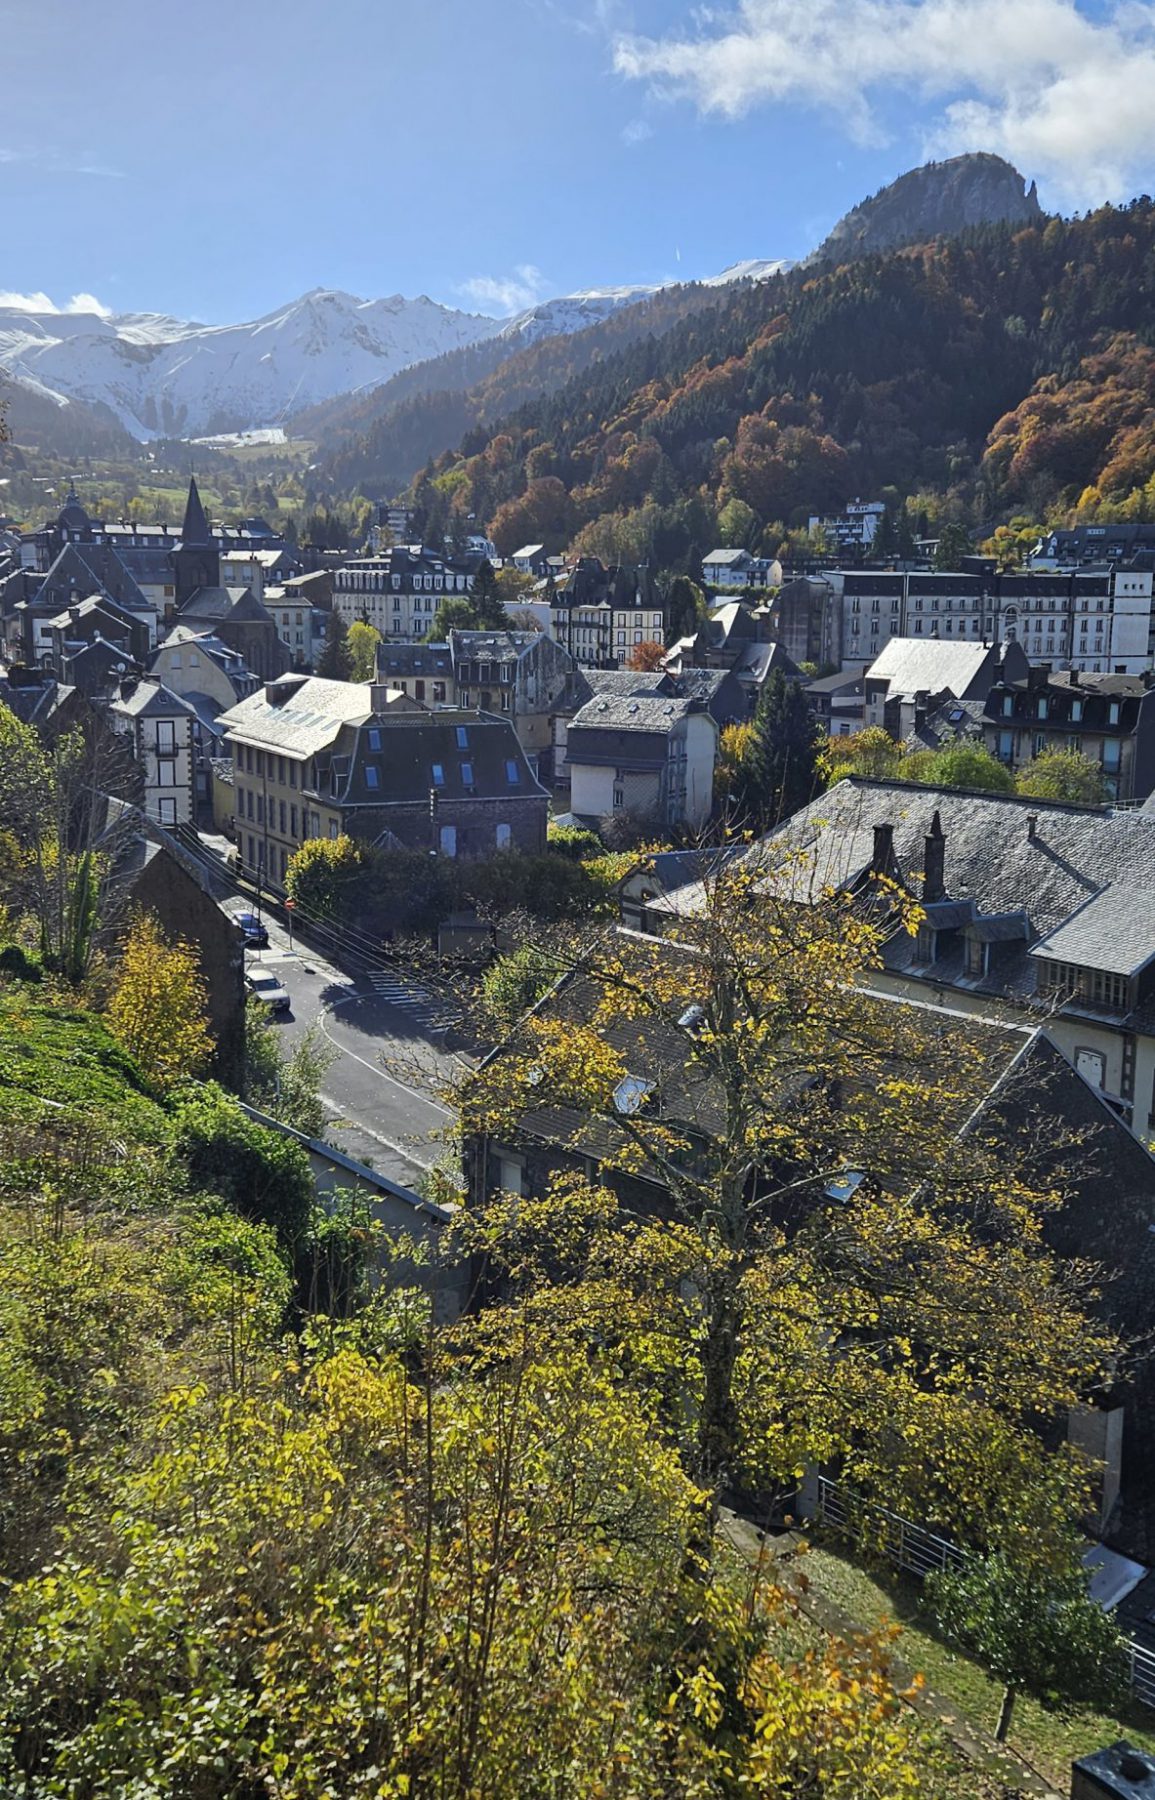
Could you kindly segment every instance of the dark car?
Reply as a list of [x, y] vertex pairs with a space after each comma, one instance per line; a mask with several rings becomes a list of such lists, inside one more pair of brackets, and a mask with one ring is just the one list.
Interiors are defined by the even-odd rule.
[[265, 947], [268, 943], [268, 933], [263, 923], [255, 913], [243, 912], [235, 915], [235, 921], [242, 931], [246, 945], [257, 947]]

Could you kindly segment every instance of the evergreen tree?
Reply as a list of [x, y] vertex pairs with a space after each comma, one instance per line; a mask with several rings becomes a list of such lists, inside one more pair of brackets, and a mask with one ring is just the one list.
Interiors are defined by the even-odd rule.
[[689, 576], [679, 575], [672, 582], [666, 597], [667, 643], [672, 644], [696, 631], [699, 622], [706, 615], [706, 600], [701, 588]]
[[352, 672], [352, 657], [348, 644], [348, 628], [340, 612], [335, 607], [330, 613], [326, 629], [325, 641], [317, 666], [318, 675], [332, 679], [349, 680]]
[[817, 769], [819, 738], [817, 723], [799, 682], [788, 680], [781, 670], [774, 670], [763, 686], [737, 773], [735, 797], [738, 820], [757, 832], [766, 831], [807, 804], [822, 785]]
[[503, 599], [494, 570], [488, 560], [483, 560], [477, 572], [471, 592], [472, 608], [477, 628], [485, 629], [506, 629], [509, 623]]

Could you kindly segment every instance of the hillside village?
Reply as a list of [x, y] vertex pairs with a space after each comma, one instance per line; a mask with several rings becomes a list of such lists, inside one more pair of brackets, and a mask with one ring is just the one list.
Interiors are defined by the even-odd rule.
[[[630, 555], [630, 504], [598, 516], [592, 496], [618, 452], [536, 444], [526, 411], [514, 437], [470, 441], [373, 498], [340, 548], [277, 516], [218, 516], [190, 475], [179, 521], [104, 517], [79, 472], [41, 515], [0, 529], [0, 1787], [27, 1795], [653, 1797], [1139, 1794], [1155, 1775], [1155, 529], [1144, 517], [1017, 520], [979, 545], [952, 515], [831, 479], [832, 449], [792, 466], [790, 523], [691, 498], [719, 540]], [[1038, 197], [1014, 177], [1004, 218], [1037, 229]], [[519, 317], [511, 358], [549, 335]]]

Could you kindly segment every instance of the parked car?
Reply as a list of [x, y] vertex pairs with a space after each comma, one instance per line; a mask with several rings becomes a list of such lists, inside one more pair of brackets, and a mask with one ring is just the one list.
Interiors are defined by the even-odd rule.
[[246, 946], [263, 947], [268, 945], [268, 935], [267, 930], [260, 918], [252, 912], [242, 912], [234, 916], [237, 924], [242, 931]]
[[250, 994], [260, 1000], [273, 1011], [288, 1011], [291, 1004], [290, 995], [278, 977], [272, 970], [260, 967], [248, 969], [244, 978]]

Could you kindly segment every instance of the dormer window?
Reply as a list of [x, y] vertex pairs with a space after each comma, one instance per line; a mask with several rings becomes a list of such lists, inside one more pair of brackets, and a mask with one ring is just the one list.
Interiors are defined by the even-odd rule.
[[1081, 721], [1083, 714], [1083, 703], [1081, 699], [1074, 699], [1071, 705], [1071, 721], [1077, 723]]
[[934, 963], [936, 956], [937, 932], [932, 926], [924, 922], [918, 928], [916, 942], [916, 958], [921, 963]]
[[1108, 711], [1108, 723], [1113, 726], [1118, 725], [1120, 721], [1120, 705], [1118, 701], [1110, 701]]
[[1037, 702], [1037, 718], [1044, 721], [1047, 717], [1048, 705], [1046, 697], [1040, 697]]
[[1008, 717], [1013, 714], [1014, 704], [1014, 698], [1012, 694], [1006, 694], [1003, 698], [1003, 715]]

